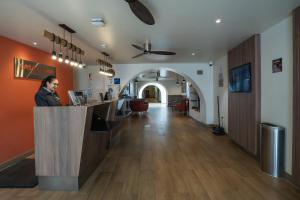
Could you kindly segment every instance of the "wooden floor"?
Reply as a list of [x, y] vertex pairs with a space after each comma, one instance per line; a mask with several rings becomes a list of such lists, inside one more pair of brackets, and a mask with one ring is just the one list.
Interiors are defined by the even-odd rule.
[[273, 179], [259, 170], [258, 162], [234, 144], [225, 136], [213, 136], [208, 129], [200, 125], [195, 121], [177, 113], [168, 112], [166, 108], [155, 107], [150, 109], [145, 115], [135, 115], [126, 119], [124, 125], [120, 143], [114, 147], [96, 171], [89, 179], [79, 192], [60, 192], [40, 191], [36, 188], [30, 189], [0, 189], [0, 199], [29, 200], [33, 199], [46, 200], [106, 200], [115, 199], [128, 200], [167, 199], [174, 200], [183, 199], [187, 200], [194, 199], [200, 200], [211, 199], [233, 200], [262, 199], [274, 200], [293, 199], [300, 200], [300, 192], [286, 181], [282, 179]]

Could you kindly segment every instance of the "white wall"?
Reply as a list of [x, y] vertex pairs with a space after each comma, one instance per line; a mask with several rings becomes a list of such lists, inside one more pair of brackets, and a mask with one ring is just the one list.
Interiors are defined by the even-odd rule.
[[[215, 121], [216, 125], [218, 123], [217, 102], [217, 96], [219, 96], [220, 113], [221, 121], [226, 132], [228, 133], [228, 59], [227, 55], [226, 55], [215, 61], [214, 68], [214, 92], [215, 116]], [[223, 78], [223, 87], [219, 87], [219, 79], [220, 73]]]
[[[292, 18], [289, 17], [270, 28], [261, 34], [261, 121], [280, 125], [286, 128], [285, 158], [286, 156], [285, 165], [285, 171], [290, 174], [292, 170], [292, 136], [292, 118], [293, 74], [293, 64], [292, 33]], [[227, 56], [224, 56], [216, 61], [215, 60], [214, 75], [214, 88], [215, 98], [218, 94], [220, 97], [221, 116], [224, 116], [224, 125], [226, 132], [228, 129], [228, 85]], [[283, 60], [283, 72], [277, 73], [272, 73], [272, 60], [276, 59], [281, 57]], [[221, 69], [222, 69], [224, 81], [224, 88], [218, 88], [218, 75]], [[216, 108], [215, 110], [215, 120], [217, 120]]]
[[[100, 74], [99, 73], [99, 67], [89, 66], [84, 69], [80, 70], [78, 70], [73, 74], [75, 74], [75, 78], [74, 83], [75, 90], [81, 90], [90, 89], [92, 90], [92, 94], [94, 99], [99, 99], [99, 95], [100, 91], [104, 95], [105, 93], [112, 84], [110, 79]], [[118, 88], [114, 88], [114, 90], [119, 90], [118, 89]], [[114, 92], [117, 93], [116, 91]]]
[[[289, 17], [269, 29], [261, 34], [261, 85], [261, 118], [262, 122], [268, 122], [280, 125], [286, 128], [286, 148], [285, 155], [286, 157], [285, 168], [288, 173], [291, 173], [292, 165], [292, 116], [293, 80], [293, 64], [292, 33], [292, 18]], [[278, 73], [272, 73], [272, 60], [276, 59], [281, 57], [283, 61], [283, 71]]]
[[[192, 82], [200, 97], [202, 99], [201, 104], [201, 116], [196, 118], [198, 120], [204, 123], [209, 124], [214, 123], [214, 116], [213, 93], [213, 71], [211, 67], [209, 67], [207, 63], [157, 63], [153, 64], [119, 64], [115, 65], [114, 69], [116, 70], [116, 77], [121, 77], [121, 88], [123, 87], [132, 79], [137, 75], [141, 73], [149, 70], [153, 70], [166, 69], [177, 73], [185, 77], [186, 80]], [[197, 75], [197, 70], [203, 70], [204, 74], [202, 75]]]

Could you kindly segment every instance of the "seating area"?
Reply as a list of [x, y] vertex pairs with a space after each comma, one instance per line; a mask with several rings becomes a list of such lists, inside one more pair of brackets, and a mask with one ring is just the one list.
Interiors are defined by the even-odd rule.
[[174, 110], [177, 111], [187, 113], [187, 112], [189, 108], [189, 101], [185, 96], [181, 95], [168, 95], [168, 108], [169, 106], [172, 110], [173, 112]]
[[182, 99], [180, 103], [176, 103], [175, 106], [175, 110], [178, 111], [182, 112], [187, 113], [189, 108], [189, 100], [187, 99]]
[[135, 100], [131, 100], [129, 104], [130, 108], [132, 111], [133, 112], [146, 112], [148, 110], [149, 106], [148, 100], [147, 102], [145, 99], [133, 99]]

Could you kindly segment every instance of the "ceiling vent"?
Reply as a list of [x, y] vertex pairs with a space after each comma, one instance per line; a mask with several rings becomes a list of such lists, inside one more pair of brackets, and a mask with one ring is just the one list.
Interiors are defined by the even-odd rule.
[[203, 75], [203, 70], [197, 70], [197, 75]]

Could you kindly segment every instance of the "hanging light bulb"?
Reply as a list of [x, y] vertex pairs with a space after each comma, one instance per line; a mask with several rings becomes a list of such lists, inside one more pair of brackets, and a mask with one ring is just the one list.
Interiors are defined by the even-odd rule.
[[83, 68], [83, 63], [80, 61], [78, 65], [79, 68]]
[[56, 52], [57, 51], [52, 51], [52, 58], [51, 56], [52, 60], [56, 60], [57, 59]]
[[58, 62], [62, 63], [63, 61], [62, 55], [63, 57], [62, 53], [59, 53], [58, 56]]
[[71, 44], [70, 45], [71, 53], [70, 66], [74, 66], [74, 60], [73, 55], [74, 53], [72, 39], [72, 33], [70, 33]]
[[72, 48], [72, 56], [70, 61], [70, 65], [73, 66], [74, 66], [74, 64], [73, 53], [74, 55], [73, 50]]
[[52, 60], [56, 60], [57, 59], [57, 55], [55, 50], [54, 41], [53, 39], [53, 46], [52, 57], [51, 55]]
[[83, 68], [83, 64], [81, 58], [81, 52], [80, 54], [80, 59], [78, 67], [81, 68]]
[[70, 63], [69, 54], [69, 49], [67, 45], [66, 48], [66, 53], [65, 60], [65, 64], [69, 64]]
[[[61, 56], [59, 56], [59, 60], [57, 61], [62, 62], [64, 61], [66, 63], [64, 64], [69, 64], [70, 60], [69, 62], [68, 49], [68, 44], [66, 40], [65, 39], [65, 29], [63, 29], [63, 40], [60, 41], [60, 52]], [[64, 59], [63, 61], [63, 56], [61, 48], [62, 43], [65, 50], [66, 55], [65, 57], [65, 61]]]
[[65, 63], [68, 64], [70, 63], [69, 56], [66, 56], [65, 59]]
[[61, 39], [60, 41], [60, 46], [59, 44], [60, 50], [60, 52], [58, 54], [58, 62], [62, 63], [63, 61], [63, 55], [61, 49]]
[[77, 57], [77, 52], [75, 50], [75, 55], [74, 66], [77, 67], [78, 66]]

